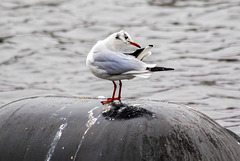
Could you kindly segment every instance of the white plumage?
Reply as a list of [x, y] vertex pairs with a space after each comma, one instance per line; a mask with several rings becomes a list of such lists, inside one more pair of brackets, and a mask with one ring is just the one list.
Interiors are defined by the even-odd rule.
[[[133, 56], [124, 54], [119, 51], [123, 46], [128, 45], [132, 42], [133, 42], [130, 36], [124, 31], [120, 31], [120, 32], [112, 34], [107, 38], [103, 40], [99, 41], [93, 46], [92, 50], [88, 53], [86, 64], [92, 73], [96, 76], [103, 79], [113, 80], [111, 81], [126, 79], [131, 79], [137, 76], [143, 77], [147, 75], [149, 77], [151, 72], [145, 69], [147, 69], [147, 67], [154, 67], [157, 65], [153, 64], [146, 64], [139, 60], [142, 60], [145, 56], [149, 55], [149, 51], [151, 47], [149, 46], [136, 58]], [[123, 41], [121, 38], [124, 38]]]
[[[139, 48], [141, 47], [138, 44], [134, 42], [128, 33], [122, 30], [122, 31], [111, 34], [110, 36], [103, 40], [98, 41], [93, 47], [89, 53], [87, 57], [86, 64], [87, 66], [94, 75], [100, 78], [110, 80], [113, 82], [114, 86], [113, 96], [106, 101], [102, 101], [103, 104], [109, 103], [115, 100], [119, 100], [120, 102], [121, 96], [121, 88], [122, 84], [121, 80], [126, 79], [132, 79], [137, 76], [146, 78], [150, 76], [153, 71], [172, 70], [174, 69], [170, 68], [156, 67], [156, 64], [147, 64], [141, 61], [145, 57], [151, 55], [150, 49], [152, 48], [152, 44], [143, 49], [140, 49], [130, 54], [125, 54], [119, 51], [121, 48], [127, 45], [133, 45]], [[115, 81], [119, 80], [119, 94], [117, 98], [114, 98], [115, 93], [116, 89], [116, 85]]]

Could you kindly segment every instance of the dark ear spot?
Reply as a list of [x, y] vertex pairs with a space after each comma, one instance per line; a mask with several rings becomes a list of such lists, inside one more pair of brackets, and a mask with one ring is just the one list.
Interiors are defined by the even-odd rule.
[[119, 36], [119, 34], [117, 34], [116, 37], [116, 39], [120, 39]]
[[125, 35], [124, 33], [124, 37], [127, 41], [128, 37], [126, 34]]

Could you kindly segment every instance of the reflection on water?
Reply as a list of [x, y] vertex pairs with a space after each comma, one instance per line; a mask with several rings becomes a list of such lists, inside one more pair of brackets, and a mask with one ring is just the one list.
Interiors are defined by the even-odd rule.
[[[68, 1], [62, 0], [58, 1], [38, 0], [23, 1], [15, 0], [3, 0], [0, 4], [0, 98], [0, 105], [20, 98], [38, 95], [57, 95], [102, 96], [110, 97], [112, 90], [112, 83], [94, 77], [87, 69], [85, 65], [85, 59], [87, 54], [96, 41], [104, 38], [113, 32], [123, 29], [129, 32], [134, 40], [142, 46], [153, 44], [153, 55], [145, 61], [175, 68], [173, 72], [154, 73], [150, 79], [136, 79], [123, 82], [123, 97], [134, 98], [148, 98], [185, 104], [194, 107], [213, 118], [222, 125], [240, 134], [240, 57], [239, 26], [240, 4], [238, 0], [223, 1], [217, 0], [209, 1], [197, 0], [179, 1], [170, 5], [159, 5], [159, 1], [142, 0], [124, 1], [82, 1], [74, 0]], [[126, 48], [128, 52], [136, 48]]]

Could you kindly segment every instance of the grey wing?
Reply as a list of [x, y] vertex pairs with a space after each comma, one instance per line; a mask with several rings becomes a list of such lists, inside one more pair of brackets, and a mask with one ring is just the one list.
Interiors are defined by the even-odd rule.
[[101, 51], [103, 52], [95, 53], [93, 65], [98, 68], [104, 70], [110, 75], [116, 75], [131, 71], [139, 71], [146, 70], [146, 68], [145, 63], [142, 62], [135, 58], [131, 56], [128, 56], [124, 54], [120, 53], [116, 53], [108, 51], [105, 52]]

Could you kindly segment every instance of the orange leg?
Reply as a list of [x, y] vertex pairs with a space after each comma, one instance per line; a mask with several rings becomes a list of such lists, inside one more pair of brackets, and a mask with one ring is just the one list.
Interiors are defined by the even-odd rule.
[[114, 85], [114, 88], [112, 98], [109, 98], [105, 101], [101, 101], [102, 104], [107, 104], [113, 102], [115, 98], [114, 98], [117, 86], [115, 82], [113, 81], [112, 81]]

